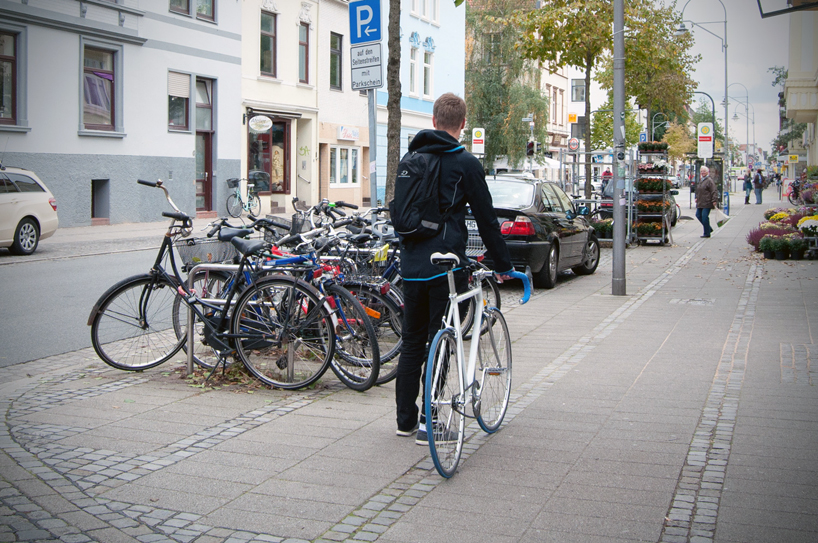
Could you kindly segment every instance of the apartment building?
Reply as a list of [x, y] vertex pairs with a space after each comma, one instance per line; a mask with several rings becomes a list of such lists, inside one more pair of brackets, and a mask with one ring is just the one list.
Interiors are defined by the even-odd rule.
[[239, 86], [241, 59], [241, 4], [211, 0], [117, 0], [1, 0], [0, 5], [0, 62], [3, 68], [0, 119], [0, 147], [4, 164], [32, 169], [45, 181], [58, 200], [61, 227], [159, 220], [161, 211], [168, 209], [161, 192], [135, 184], [137, 179], [164, 180], [179, 207], [191, 214], [222, 209], [225, 196], [223, 179], [240, 175]]
[[[811, 10], [795, 11], [789, 14], [789, 52], [788, 77], [785, 85], [786, 117], [794, 120], [799, 123], [808, 123], [800, 145], [789, 150], [789, 154], [796, 154], [800, 156], [798, 164], [800, 168], [791, 167], [788, 176], [795, 177], [805, 165], [810, 166], [818, 166], [818, 144], [816, 144], [816, 127], [818, 121], [818, 60], [818, 9], [813, 7]], [[794, 2], [795, 7], [803, 2]]]

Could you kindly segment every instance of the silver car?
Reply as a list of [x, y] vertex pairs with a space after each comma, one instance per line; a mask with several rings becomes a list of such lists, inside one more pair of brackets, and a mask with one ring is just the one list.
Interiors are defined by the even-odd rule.
[[57, 203], [54, 196], [40, 179], [30, 170], [0, 166], [0, 247], [9, 248], [13, 254], [28, 255], [35, 251], [40, 240], [52, 236], [58, 227]]

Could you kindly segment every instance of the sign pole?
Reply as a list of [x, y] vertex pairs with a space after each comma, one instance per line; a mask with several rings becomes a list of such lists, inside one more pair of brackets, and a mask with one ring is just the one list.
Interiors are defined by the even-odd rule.
[[626, 287], [626, 238], [627, 232], [626, 223], [625, 190], [627, 177], [625, 166], [626, 135], [625, 130], [625, 54], [624, 25], [624, 0], [614, 0], [614, 36], [613, 69], [614, 82], [613, 89], [613, 132], [614, 151], [613, 156], [613, 218], [612, 295], [623, 296], [627, 294]]
[[377, 170], [376, 166], [377, 152], [377, 142], [376, 93], [376, 89], [370, 89], [367, 91], [368, 97], [368, 110], [369, 132], [369, 165], [370, 187], [370, 207], [374, 208], [378, 206], [377, 189]]

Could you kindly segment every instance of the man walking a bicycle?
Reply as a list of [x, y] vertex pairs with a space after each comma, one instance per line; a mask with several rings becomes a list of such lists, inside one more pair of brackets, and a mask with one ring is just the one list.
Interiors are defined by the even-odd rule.
[[480, 162], [459, 143], [460, 134], [465, 125], [466, 105], [463, 99], [452, 93], [446, 93], [436, 100], [433, 110], [433, 130], [421, 130], [409, 145], [409, 153], [430, 153], [439, 156], [440, 168], [438, 191], [439, 210], [446, 219], [436, 236], [420, 240], [401, 239], [401, 273], [403, 278], [404, 314], [402, 333], [403, 346], [398, 364], [396, 383], [397, 435], [409, 437], [417, 433], [416, 444], [427, 445], [426, 419], [416, 404], [420, 388], [420, 381], [427, 355], [427, 343], [431, 341], [439, 329], [447, 307], [449, 292], [446, 270], [429, 262], [434, 252], [453, 253], [459, 257], [461, 264], [454, 275], [458, 291], [465, 291], [468, 284], [466, 247], [468, 234], [465, 221], [467, 204], [476, 220], [481, 237], [497, 269], [504, 272], [497, 277], [504, 279], [513, 269], [508, 250], [500, 232], [499, 224]]

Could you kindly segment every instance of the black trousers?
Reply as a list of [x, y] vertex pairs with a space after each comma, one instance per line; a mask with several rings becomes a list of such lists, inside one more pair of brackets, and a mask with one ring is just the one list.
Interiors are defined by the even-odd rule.
[[[402, 339], [402, 348], [398, 363], [396, 382], [397, 427], [401, 430], [411, 430], [419, 422], [419, 410], [416, 404], [428, 354], [428, 346], [442, 326], [442, 320], [447, 309], [449, 292], [447, 276], [425, 281], [402, 281], [404, 304]], [[468, 287], [468, 274], [462, 270], [454, 273], [457, 292], [464, 292]]]

